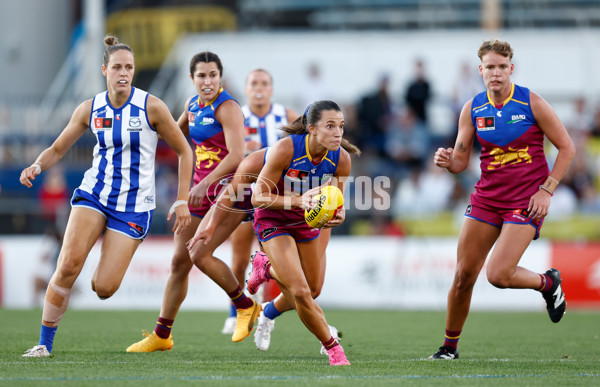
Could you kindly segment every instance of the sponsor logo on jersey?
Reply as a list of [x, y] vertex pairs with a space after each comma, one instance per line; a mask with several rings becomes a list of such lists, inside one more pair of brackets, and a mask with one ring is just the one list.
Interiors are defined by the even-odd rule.
[[147, 196], [144, 198], [144, 202], [147, 203], [154, 203], [154, 196]]
[[507, 122], [507, 124], [511, 124], [522, 121], [526, 119], [526, 116], [523, 114], [519, 114], [521, 115], [512, 115], [511, 120]]
[[472, 211], [472, 205], [469, 204], [467, 207], [466, 212], [466, 214], [470, 214]]
[[246, 126], [246, 133], [249, 135], [257, 134], [258, 130], [256, 127], [250, 127]]
[[117, 120], [120, 120], [120, 116], [121, 116], [118, 112], [115, 116], [116, 121]]
[[499, 111], [495, 114], [499, 117], [502, 117], [502, 111]]
[[213, 118], [209, 117], [203, 117], [203, 121], [199, 124], [204, 125], [208, 125], [213, 124], [215, 120]]
[[113, 120], [112, 118], [108, 118], [96, 117], [98, 118], [94, 118], [94, 128], [98, 130], [105, 130], [112, 129]]
[[142, 131], [141, 125], [142, 123], [140, 118], [138, 117], [130, 117], [129, 122], [129, 127], [126, 129], [129, 131], [137, 132]]
[[495, 130], [495, 119], [494, 115], [489, 117], [478, 117], [476, 118], [477, 128], [478, 131], [488, 131]]
[[197, 114], [192, 112], [188, 112], [188, 121], [189, 125], [194, 125]]
[[287, 176], [290, 180], [297, 181], [304, 181], [308, 178], [309, 174], [309, 171], [294, 169], [289, 168], [286, 174], [286, 178]]

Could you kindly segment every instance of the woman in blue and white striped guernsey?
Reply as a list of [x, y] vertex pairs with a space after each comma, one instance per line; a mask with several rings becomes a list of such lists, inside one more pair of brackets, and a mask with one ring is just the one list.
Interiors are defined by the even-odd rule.
[[111, 297], [119, 287], [136, 249], [147, 235], [155, 206], [155, 152], [159, 134], [179, 156], [179, 183], [177, 200], [168, 213], [176, 215], [173, 231], [179, 235], [190, 223], [191, 217], [187, 204], [193, 165], [193, 153], [167, 107], [161, 100], [131, 85], [135, 69], [133, 52], [129, 46], [121, 43], [114, 36], [106, 36], [102, 72], [107, 80], [107, 90], [77, 106], [69, 123], [52, 145], [41, 153], [33, 165], [23, 170], [19, 181], [30, 189], [36, 176], [55, 165], [79, 138], [90, 128], [98, 142], [94, 148], [92, 167], [86, 171], [82, 183], [74, 192], [71, 202], [72, 207], [56, 269], [48, 285], [43, 310], [39, 344], [25, 352], [24, 357], [49, 357], [51, 352], [54, 336], [60, 321], [67, 308], [71, 289], [81, 270], [92, 247], [104, 232], [101, 256], [92, 280], [92, 288], [102, 300]]

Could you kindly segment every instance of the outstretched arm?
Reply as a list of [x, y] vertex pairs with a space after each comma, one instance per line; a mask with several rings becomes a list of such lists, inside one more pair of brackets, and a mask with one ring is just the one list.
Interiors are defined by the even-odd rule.
[[72, 116], [70, 121], [65, 128], [51, 146], [43, 151], [32, 165], [23, 170], [20, 177], [20, 183], [29, 188], [33, 186], [32, 182], [41, 172], [50, 168], [60, 160], [64, 155], [85, 132], [89, 126], [89, 119], [91, 111], [92, 101], [91, 99], [82, 103], [77, 107]]
[[266, 162], [257, 179], [252, 196], [252, 203], [254, 207], [267, 207], [271, 209], [281, 209], [304, 208], [302, 196], [286, 196], [272, 192], [279, 181], [283, 172], [290, 164], [293, 153], [293, 145], [291, 137], [285, 137], [274, 144], [268, 151]]

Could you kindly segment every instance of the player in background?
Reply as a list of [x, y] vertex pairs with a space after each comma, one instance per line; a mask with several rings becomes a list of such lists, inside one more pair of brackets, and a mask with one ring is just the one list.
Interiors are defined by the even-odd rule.
[[[540, 292], [545, 300], [550, 318], [555, 324], [563, 316], [566, 306], [565, 296], [562, 290], [560, 272], [553, 268], [540, 275], [518, 265], [523, 254], [532, 240], [537, 239], [544, 219], [548, 212], [553, 192], [570, 165], [575, 153], [573, 144], [565, 128], [549, 104], [529, 89], [512, 83], [510, 77], [515, 69], [512, 62], [513, 50], [509, 43], [497, 40], [483, 42], [478, 51], [480, 61], [479, 70], [487, 90], [477, 95], [465, 104], [460, 114], [458, 133], [454, 148], [439, 148], [434, 155], [434, 161], [437, 166], [456, 174], [467, 169], [475, 135], [482, 146], [480, 159], [481, 175], [466, 211], [458, 242], [456, 271], [448, 297], [445, 339], [443, 344], [430, 359], [457, 359], [459, 355], [457, 344], [469, 311], [473, 287], [491, 249], [495, 245], [487, 264], [486, 274], [489, 282], [499, 288], [533, 289]], [[544, 151], [544, 136], [559, 150], [552, 171], [549, 170]]]
[[[318, 240], [320, 229], [310, 229], [304, 218], [304, 210], [315, 206], [320, 187], [333, 181], [343, 192], [344, 184], [351, 168], [350, 154], [341, 147], [344, 123], [344, 117], [338, 105], [331, 101], [317, 101], [306, 109], [304, 114], [288, 126], [297, 133], [282, 139], [269, 149], [265, 163], [252, 194], [252, 202], [255, 207], [254, 229], [266, 254], [259, 252], [255, 254], [252, 263], [252, 273], [248, 281], [248, 289], [251, 294], [255, 294], [260, 285], [270, 279], [275, 279], [286, 298], [294, 307], [303, 323], [319, 340], [327, 351], [331, 365], [350, 365], [343, 350], [330, 332], [322, 310], [313, 299], [305, 272], [319, 273], [321, 258]], [[326, 226], [333, 227], [343, 223], [345, 215], [343, 207]]]
[[111, 297], [119, 287], [136, 249], [147, 235], [155, 206], [155, 154], [159, 134], [175, 150], [179, 159], [179, 180], [177, 200], [171, 208], [168, 218], [173, 212], [177, 215], [173, 230], [177, 236], [189, 229], [190, 215], [187, 205], [193, 158], [191, 150], [167, 107], [160, 99], [132, 86], [135, 68], [133, 50], [110, 35], [104, 38], [105, 47], [102, 68], [107, 84], [107, 90], [84, 102], [76, 108], [69, 123], [52, 145], [41, 153], [33, 165], [23, 170], [20, 179], [22, 184], [30, 188], [37, 175], [55, 165], [89, 128], [95, 135], [98, 142], [93, 151], [93, 166], [85, 172], [81, 185], [74, 191], [71, 201], [72, 208], [67, 225], [55, 272], [49, 282], [45, 297], [39, 343], [25, 353], [23, 357], [49, 357], [52, 350], [55, 333], [67, 308], [72, 286], [80, 273], [91, 249], [104, 232], [100, 260], [92, 278], [91, 288], [102, 300]]
[[238, 343], [249, 335], [262, 306], [246, 296], [228, 265], [212, 255], [213, 249], [206, 249], [192, 258], [185, 244], [194, 236], [199, 225], [218, 196], [219, 190], [223, 188], [221, 181], [231, 175], [244, 157], [244, 137], [243, 116], [240, 106], [221, 85], [223, 68], [220, 58], [212, 52], [201, 52], [192, 58], [190, 64], [190, 77], [195, 86], [197, 95], [189, 98], [185, 105], [185, 109], [178, 121], [179, 127], [183, 133], [190, 136], [195, 144], [196, 161], [195, 165], [194, 186], [191, 190], [189, 207], [193, 216], [191, 227], [181, 234], [175, 236], [175, 250], [158, 320], [154, 332], [150, 334], [145, 333], [146, 338], [128, 347], [126, 352], [148, 352], [170, 350], [173, 345], [171, 330], [176, 315], [187, 294], [189, 272], [195, 265], [225, 291], [235, 305], [238, 314], [236, 327], [231, 340]]
[[[245, 93], [248, 103], [241, 108], [244, 115], [244, 124], [246, 132], [245, 143], [245, 154], [247, 155], [254, 151], [273, 145], [283, 134], [281, 128], [297, 118], [297, 113], [281, 104], [272, 102], [273, 88], [273, 82], [271, 74], [266, 70], [260, 68], [251, 71], [247, 76], [245, 88]], [[232, 249], [232, 262], [231, 269], [239, 283], [243, 285], [245, 281], [245, 275], [256, 238], [252, 228], [251, 219], [239, 225], [230, 238]], [[226, 319], [222, 330], [222, 334], [230, 334], [234, 331], [236, 324], [236, 310], [234, 305], [230, 304], [229, 315]]]

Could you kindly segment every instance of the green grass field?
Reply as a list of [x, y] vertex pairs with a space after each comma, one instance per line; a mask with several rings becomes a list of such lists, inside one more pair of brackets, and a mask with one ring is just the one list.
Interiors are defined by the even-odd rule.
[[303, 326], [293, 311], [278, 318], [270, 350], [262, 353], [256, 349], [251, 336], [241, 343], [232, 343], [229, 336], [220, 334], [225, 312], [194, 312], [182, 311], [174, 326], [175, 346], [171, 352], [143, 354], [125, 354], [125, 347], [141, 338], [141, 328], [152, 330], [158, 312], [98, 311], [67, 311], [56, 336], [52, 358], [21, 358], [24, 350], [37, 343], [41, 311], [0, 310], [2, 345], [0, 349], [0, 385], [15, 386], [94, 386], [103, 385], [126, 386], [162, 386], [199, 384], [248, 386], [277, 385], [382, 385], [533, 386], [600, 385], [600, 312], [569, 311], [559, 324], [552, 324], [545, 313], [519, 313], [473, 312], [467, 321], [460, 345], [461, 359], [452, 361], [424, 360], [441, 345], [445, 316], [443, 312], [325, 310], [329, 323], [343, 331], [342, 344], [352, 365], [348, 367], [330, 367], [326, 356], [319, 355], [319, 343]]

